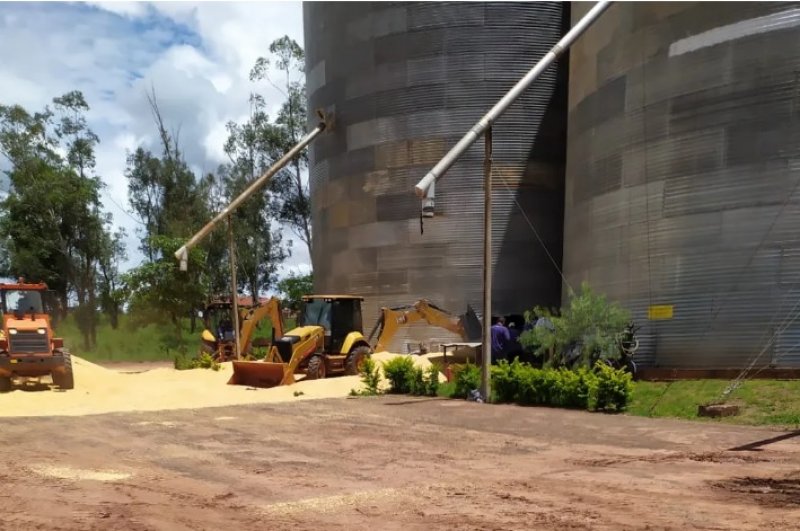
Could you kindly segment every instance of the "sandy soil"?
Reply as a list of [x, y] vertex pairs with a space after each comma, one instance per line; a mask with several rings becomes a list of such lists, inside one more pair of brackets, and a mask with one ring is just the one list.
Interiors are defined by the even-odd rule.
[[797, 529], [800, 518], [800, 441], [796, 438], [761, 443], [782, 434], [770, 430], [509, 406], [491, 406], [460, 401], [382, 397], [323, 400], [161, 412], [127, 413], [73, 417], [4, 419], [0, 456], [5, 464], [0, 473], [0, 530], [39, 529], [83, 530], [348, 529], [413, 530], [520, 529], [681, 529]]
[[[65, 415], [70, 416], [117, 412], [196, 408], [217, 406], [280, 402], [348, 396], [351, 390], [363, 387], [358, 376], [333, 377], [318, 381], [298, 382], [294, 385], [265, 389], [226, 385], [232, 373], [231, 363], [222, 364], [221, 371], [203, 370], [176, 371], [168, 364], [115, 364], [106, 368], [74, 356], [75, 390], [62, 391], [41, 385], [17, 385], [11, 393], [0, 394], [0, 417]], [[380, 363], [398, 355], [384, 352], [374, 354], [373, 358]], [[417, 365], [424, 367], [431, 365], [427, 358], [412, 357]]]

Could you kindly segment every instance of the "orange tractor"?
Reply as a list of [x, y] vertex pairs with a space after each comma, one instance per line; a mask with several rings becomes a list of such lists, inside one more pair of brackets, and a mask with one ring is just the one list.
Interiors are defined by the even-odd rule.
[[45, 302], [48, 291], [47, 285], [43, 283], [25, 283], [23, 279], [19, 279], [18, 283], [0, 283], [0, 311], [2, 315], [2, 329], [0, 329], [0, 392], [9, 392], [12, 387], [12, 379], [21, 377], [34, 378], [50, 375], [55, 385], [62, 389], [73, 389], [74, 381], [70, 354], [63, 346], [63, 339], [55, 336], [49, 315], [45, 309]]

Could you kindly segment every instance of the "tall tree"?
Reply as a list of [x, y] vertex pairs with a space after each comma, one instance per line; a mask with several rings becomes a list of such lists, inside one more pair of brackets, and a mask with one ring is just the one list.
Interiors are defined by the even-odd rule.
[[277, 286], [283, 301], [283, 306], [288, 308], [294, 312], [299, 311], [301, 305], [302, 297], [313, 293], [313, 274], [291, 274], [280, 281]]
[[84, 346], [88, 349], [93, 347], [96, 342], [97, 324], [97, 299], [96, 292], [98, 263], [103, 251], [102, 242], [106, 238], [105, 225], [110, 222], [110, 215], [101, 213], [100, 191], [103, 185], [101, 179], [94, 174], [96, 163], [94, 150], [99, 138], [89, 127], [84, 114], [90, 110], [81, 92], [73, 91], [53, 100], [59, 118], [55, 128], [56, 136], [67, 150], [66, 165], [75, 175], [74, 200], [70, 202], [69, 213], [72, 217], [74, 249], [72, 262], [73, 282], [78, 301], [77, 321], [84, 337]]
[[178, 134], [169, 132], [157, 103], [156, 96], [153, 92], [148, 98], [160, 143], [160, 154], [156, 155], [141, 147], [128, 157], [126, 176], [128, 180], [129, 201], [134, 211], [143, 221], [143, 227], [139, 231], [142, 249], [149, 260], [125, 276], [125, 285], [131, 297], [131, 308], [139, 320], [143, 319], [147, 322], [161, 322], [159, 315], [167, 314], [176, 326], [177, 337], [180, 337], [180, 319], [189, 316], [194, 330], [196, 313], [192, 310], [202, 307], [210, 277], [215, 277], [214, 270], [221, 265], [207, 263], [205, 244], [196, 251], [200, 253], [186, 272], [172, 271], [178, 268], [172, 253], [210, 218], [209, 193], [213, 190], [214, 178], [209, 176], [198, 179], [188, 166], [179, 147]]
[[[281, 156], [295, 145], [304, 134], [307, 117], [304, 72], [305, 59], [302, 47], [287, 35], [272, 42], [269, 49], [271, 58], [259, 57], [250, 73], [251, 82], [266, 80], [286, 98], [277, 116], [271, 132], [268, 150], [274, 160]], [[310, 256], [312, 244], [310, 198], [307, 176], [308, 160], [307, 150], [303, 150], [301, 154], [293, 160], [288, 168], [276, 175], [274, 189], [277, 193], [278, 219], [290, 227], [297, 236], [307, 246]], [[272, 63], [285, 77], [281, 87], [269, 78], [269, 70]]]
[[114, 329], [118, 329], [119, 317], [126, 299], [126, 294], [120, 270], [120, 262], [128, 258], [124, 242], [126, 231], [121, 228], [112, 234], [108, 231], [104, 236], [102, 243], [102, 251], [99, 261], [99, 267], [100, 277], [98, 282], [100, 297], [100, 307], [104, 314], [108, 316], [110, 325]]
[[190, 251], [188, 271], [181, 271], [176, 267], [172, 254], [184, 243], [184, 239], [161, 235], [152, 236], [150, 244], [162, 258], [145, 263], [127, 272], [122, 278], [129, 295], [130, 312], [135, 324], [163, 323], [165, 318], [174, 326], [174, 338], [179, 346], [183, 343], [182, 333], [183, 329], [181, 320], [195, 310], [205, 297], [205, 285], [202, 279], [204, 258], [202, 249], [196, 247]]
[[56, 143], [49, 130], [53, 113], [48, 109], [32, 114], [18, 105], [7, 106], [1, 105], [0, 110], [0, 150], [11, 168], [6, 172], [11, 186], [0, 210], [0, 231], [8, 253], [3, 274], [7, 276], [23, 276], [44, 281], [57, 292], [62, 302], [62, 308], [66, 310], [70, 285], [69, 270], [70, 263], [68, 249], [62, 233], [61, 216], [66, 180], [62, 178], [63, 171], [56, 149]]
[[[273, 208], [269, 196], [272, 186], [259, 191], [245, 201], [232, 216], [237, 263], [237, 276], [241, 286], [246, 288], [256, 301], [259, 294], [273, 284], [278, 265], [286, 258], [286, 252], [282, 245], [281, 232], [272, 230]], [[251, 98], [251, 112], [249, 120], [243, 124], [228, 123], [229, 136], [224, 149], [231, 162], [219, 169], [224, 182], [226, 201], [231, 201], [242, 192], [270, 166], [273, 161], [268, 150], [276, 129], [269, 123], [263, 99], [253, 94]]]
[[128, 182], [129, 201], [134, 211], [143, 222], [143, 226], [139, 231], [141, 239], [141, 249], [150, 261], [158, 259], [158, 248], [154, 246], [152, 236], [158, 235], [189, 236], [207, 220], [208, 211], [203, 180], [195, 176], [188, 166], [179, 147], [176, 133], [170, 133], [167, 129], [157, 102], [154, 92], [148, 98], [160, 142], [160, 154], [156, 155], [149, 150], [140, 147], [127, 157], [126, 175]]
[[77, 317], [86, 348], [92, 348], [96, 339], [97, 308], [96, 293], [96, 272], [109, 215], [103, 212], [99, 196], [103, 182], [94, 172], [95, 163], [94, 150], [99, 139], [88, 126], [85, 115], [90, 109], [81, 92], [73, 91], [53, 100], [55, 111], [48, 108], [32, 114], [20, 106], [0, 106], [0, 151], [11, 165], [7, 173], [11, 186], [0, 211], [0, 234], [8, 255], [4, 261], [5, 274], [44, 281], [58, 293], [63, 311], [67, 309], [70, 295], [78, 301]]

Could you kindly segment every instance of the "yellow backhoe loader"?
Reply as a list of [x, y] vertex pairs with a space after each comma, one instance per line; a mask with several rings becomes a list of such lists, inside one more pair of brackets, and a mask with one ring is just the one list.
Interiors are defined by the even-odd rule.
[[272, 322], [272, 338], [283, 336], [283, 326], [279, 300], [273, 297], [266, 301], [250, 306], [238, 304], [241, 352], [237, 354], [232, 315], [234, 308], [231, 300], [215, 299], [208, 303], [202, 314], [205, 328], [201, 334], [201, 351], [208, 353], [218, 362], [222, 362], [251, 357], [258, 348], [270, 348], [271, 342], [262, 338], [253, 338], [256, 329], [266, 317]]
[[262, 361], [233, 361], [233, 374], [227, 384], [257, 387], [273, 387], [279, 385], [290, 385], [296, 381], [296, 374], [305, 374], [305, 379], [319, 379], [335, 375], [355, 375], [359, 373], [364, 361], [372, 351], [362, 331], [361, 297], [345, 295], [311, 295], [303, 297], [303, 307], [299, 317], [297, 327], [282, 334], [275, 335], [267, 358]]
[[412, 305], [392, 308], [382, 308], [382, 313], [369, 335], [369, 342], [377, 335], [374, 351], [379, 352], [387, 350], [392, 339], [400, 328], [418, 321], [424, 321], [431, 325], [445, 329], [459, 335], [463, 341], [476, 341], [481, 339], [481, 323], [470, 306], [463, 316], [455, 316], [429, 302], [423, 298]]

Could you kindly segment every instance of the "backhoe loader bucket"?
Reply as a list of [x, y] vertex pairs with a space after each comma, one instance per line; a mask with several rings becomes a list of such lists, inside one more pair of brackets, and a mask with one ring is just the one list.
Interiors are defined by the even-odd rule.
[[233, 361], [233, 374], [227, 383], [230, 385], [243, 385], [260, 388], [268, 388], [283, 385], [290, 385], [295, 382], [294, 374], [288, 371], [289, 364], [272, 362], [256, 361]]

